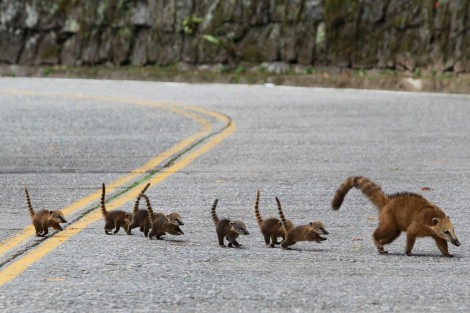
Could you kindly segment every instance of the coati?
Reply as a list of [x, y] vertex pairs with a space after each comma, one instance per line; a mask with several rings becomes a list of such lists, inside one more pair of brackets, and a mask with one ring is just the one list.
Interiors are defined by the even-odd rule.
[[[267, 246], [274, 247], [277, 243], [278, 245], [277, 238], [281, 236], [283, 241], [285, 238], [285, 231], [281, 221], [276, 218], [270, 218], [263, 220], [259, 212], [259, 199], [260, 195], [259, 190], [257, 192], [255, 206], [255, 213], [258, 225], [263, 236]], [[293, 223], [289, 219], [287, 222], [288, 230], [294, 227]]]
[[114, 233], [115, 235], [120, 229], [120, 227], [123, 227], [127, 234], [130, 234], [129, 224], [129, 220], [130, 214], [125, 212], [121, 210], [115, 210], [108, 212], [105, 206], [105, 185], [103, 182], [102, 187], [102, 194], [100, 203], [102, 215], [105, 221], [105, 225], [104, 227], [106, 235], [111, 235], [111, 231], [115, 228]]
[[359, 176], [347, 178], [339, 187], [336, 192], [332, 201], [332, 208], [337, 211], [343, 202], [345, 196], [350, 189], [354, 187], [360, 189], [363, 193], [379, 210], [379, 224], [372, 237], [375, 245], [380, 254], [385, 254], [384, 245], [389, 244], [395, 240], [403, 231], [407, 233], [405, 253], [410, 256], [415, 242], [416, 238], [430, 236], [435, 240], [437, 246], [442, 254], [447, 257], [453, 256], [448, 251], [447, 240], [456, 246], [461, 246], [454, 232], [453, 226], [449, 218], [441, 209], [418, 194], [407, 192], [403, 192], [390, 195], [386, 195], [380, 187], [365, 177]]
[[244, 222], [239, 220], [233, 221], [226, 219], [219, 219], [216, 213], [216, 207], [219, 199], [216, 199], [211, 209], [211, 215], [215, 226], [219, 244], [221, 247], [225, 247], [224, 238], [228, 239], [228, 247], [238, 247], [243, 246], [235, 240], [241, 235], [249, 235], [249, 233]]
[[151, 239], [155, 236], [157, 239], [162, 240], [161, 236], [165, 235], [167, 233], [174, 235], [184, 235], [184, 232], [180, 228], [178, 222], [172, 222], [165, 214], [161, 213], [154, 213], [149, 200], [148, 196], [142, 193], [142, 197], [146, 200], [149, 218], [151, 225], [151, 230], [148, 235], [148, 238]]
[[[320, 231], [324, 234], [328, 234], [324, 227], [323, 223], [319, 221], [313, 222], [308, 223], [310, 224], [297, 226], [287, 231], [285, 239], [281, 243], [281, 248], [286, 249], [292, 249], [288, 247], [298, 242], [303, 241], [314, 241], [318, 243], [322, 241], [327, 240], [327, 238], [320, 236]], [[278, 207], [278, 211], [284, 228], [288, 229], [288, 224], [282, 210], [281, 204], [277, 196], [276, 198], [277, 205]]]
[[135, 200], [133, 211], [129, 218], [130, 222], [128, 228], [128, 234], [131, 235], [131, 230], [135, 228], [139, 227], [141, 232], [143, 232], [145, 237], [147, 237], [151, 226], [147, 209], [138, 209], [139, 207], [140, 200], [142, 196], [149, 187], [151, 183], [148, 183], [142, 190]]
[[62, 231], [63, 229], [59, 223], [67, 223], [62, 212], [59, 210], [50, 210], [52, 211], [45, 210], [41, 210], [34, 212], [30, 199], [29, 194], [27, 189], [25, 187], [25, 192], [26, 196], [27, 204], [32, 223], [35, 228], [36, 232], [36, 236], [43, 237], [48, 234], [48, 228], [51, 227], [56, 230]]
[[178, 212], [173, 212], [167, 215], [167, 216], [170, 221], [179, 225], [184, 225], [184, 223], [181, 216]]

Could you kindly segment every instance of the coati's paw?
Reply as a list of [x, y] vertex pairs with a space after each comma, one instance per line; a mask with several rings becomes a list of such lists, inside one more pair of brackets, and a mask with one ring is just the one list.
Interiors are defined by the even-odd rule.
[[379, 254], [383, 254], [384, 255], [388, 254], [388, 251], [384, 250], [378, 250]]

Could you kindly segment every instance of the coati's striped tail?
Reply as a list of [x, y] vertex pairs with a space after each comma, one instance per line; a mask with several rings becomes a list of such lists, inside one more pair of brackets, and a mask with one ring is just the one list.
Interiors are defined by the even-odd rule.
[[211, 214], [214, 224], [218, 225], [219, 219], [216, 213], [216, 208], [218, 203], [218, 199], [215, 199], [214, 203], [211, 209]]
[[276, 197], [277, 207], [278, 205], [278, 210], [281, 221], [283, 228], [287, 230], [289, 227], [286, 219], [283, 213], [280, 201], [278, 198], [279, 197]]
[[150, 185], [150, 183], [148, 183], [142, 190], [138, 196], [137, 197], [134, 204], [133, 210], [133, 214], [136, 214], [138, 210], [140, 201], [140, 199], [145, 192], [148, 188]]
[[379, 186], [367, 178], [360, 176], [353, 176], [347, 178], [339, 187], [336, 191], [332, 201], [332, 207], [334, 210], [338, 210], [342, 204], [347, 193], [350, 189], [354, 187], [360, 189], [367, 198], [379, 209], [381, 209], [387, 203], [389, 198], [387, 197]]
[[33, 218], [35, 214], [34, 210], [33, 210], [29, 195], [28, 190], [25, 188], [26, 199], [29, 213], [31, 218]]
[[141, 194], [145, 193], [146, 190], [150, 187], [150, 183], [149, 183], [142, 189]]
[[108, 213], [106, 210], [105, 203], [105, 185], [103, 182], [102, 187], [102, 193], [100, 202], [101, 210], [103, 217], [106, 217]]
[[263, 222], [263, 220], [259, 212], [259, 200], [260, 194], [259, 189], [257, 192], [255, 204], [255, 213], [257, 221], [257, 222], [261, 227], [261, 225]]
[[147, 205], [147, 209], [149, 216], [150, 222], [151, 220], [152, 224], [155, 219], [155, 214], [151, 206], [150, 201], [147, 195], [143, 194], [141, 194], [141, 198], [142, 196], [145, 200]]

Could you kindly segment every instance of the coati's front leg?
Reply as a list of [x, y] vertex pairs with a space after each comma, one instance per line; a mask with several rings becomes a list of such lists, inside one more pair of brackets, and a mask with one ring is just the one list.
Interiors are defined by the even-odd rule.
[[441, 252], [443, 256], [449, 257], [453, 257], [453, 255], [448, 252], [448, 245], [447, 241], [443, 239], [436, 236], [433, 236], [437, 246]]
[[115, 227], [114, 233], [113, 231], [114, 234], [118, 233], [119, 229], [120, 231], [120, 227], [121, 226], [117, 225]]
[[234, 237], [229, 236], [231, 237], [226, 237], [229, 242], [228, 247], [241, 247], [241, 243], [240, 245], [236, 240], [236, 238], [239, 236], [232, 236]]

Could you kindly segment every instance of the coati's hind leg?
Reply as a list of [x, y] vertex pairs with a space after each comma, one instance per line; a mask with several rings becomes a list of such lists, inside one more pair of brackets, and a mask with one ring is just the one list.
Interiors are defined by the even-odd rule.
[[443, 239], [436, 236], [432, 236], [435, 241], [437, 246], [441, 252], [443, 256], [449, 257], [453, 257], [453, 255], [448, 252], [448, 245], [447, 241]]
[[270, 245], [273, 249], [275, 245], [279, 244], [279, 242], [277, 242], [277, 236], [275, 235], [271, 235], [271, 243]]
[[406, 250], [405, 248], [406, 255], [411, 256], [411, 251], [413, 247], [416, 240], [416, 234], [412, 232], [408, 231], [407, 233], [406, 244]]
[[268, 247], [270, 244], [270, 238], [269, 234], [265, 234], [264, 236], [263, 234], [265, 243]]
[[400, 236], [401, 232], [398, 228], [394, 230], [391, 229], [386, 231], [389, 233], [385, 233], [382, 231], [378, 231], [374, 232], [373, 239], [379, 253], [384, 254], [389, 253], [385, 250], [384, 249], [384, 245], [390, 244], [391, 243]]
[[42, 237], [43, 237], [48, 234], [48, 225], [46, 224], [42, 226], [43, 230], [41, 236]]
[[224, 240], [224, 236], [219, 234], [217, 234], [219, 244], [220, 245], [218, 246], [225, 247]]
[[114, 228], [113, 225], [113, 223], [111, 222], [107, 222], [104, 227], [105, 232], [107, 235], [111, 235], [110, 231]]
[[379, 225], [374, 232], [372, 237], [375, 245], [377, 249], [380, 254], [385, 254], [389, 252], [384, 249], [384, 245], [392, 242], [399, 236], [401, 232], [397, 225], [392, 221], [389, 220], [386, 215], [381, 214], [379, 217]]

